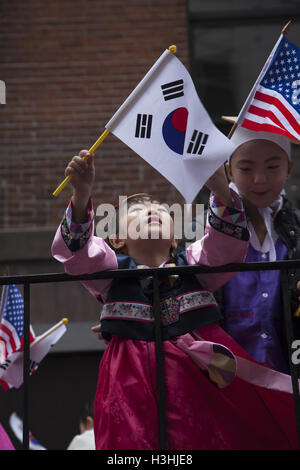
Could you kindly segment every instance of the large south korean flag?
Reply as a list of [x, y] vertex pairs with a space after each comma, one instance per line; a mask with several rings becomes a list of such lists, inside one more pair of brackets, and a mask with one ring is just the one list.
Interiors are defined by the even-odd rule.
[[229, 139], [216, 128], [202, 104], [195, 89], [192, 79], [186, 69], [180, 61], [170, 50], [166, 50], [160, 57], [110, 120], [105, 127], [133, 150], [158, 171], [178, 189], [187, 203], [191, 203], [207, 180], [233, 152], [234, 146]]

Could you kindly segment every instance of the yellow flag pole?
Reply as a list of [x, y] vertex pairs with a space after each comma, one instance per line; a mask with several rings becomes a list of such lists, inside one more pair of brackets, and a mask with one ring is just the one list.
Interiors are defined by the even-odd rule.
[[[93, 153], [98, 147], [110, 132], [108, 129], [105, 129], [105, 130], [93, 145], [89, 150], [89, 153]], [[52, 195], [56, 197], [69, 182], [72, 178], [72, 175], [70, 175], [66, 177], [62, 182], [56, 189], [53, 193], [54, 194]], [[85, 157], [82, 158], [85, 159]]]

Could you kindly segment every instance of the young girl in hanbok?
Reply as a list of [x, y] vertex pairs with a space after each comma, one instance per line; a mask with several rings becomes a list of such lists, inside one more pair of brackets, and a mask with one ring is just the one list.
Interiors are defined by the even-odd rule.
[[[246, 258], [246, 262], [257, 262], [276, 261], [300, 258], [300, 213], [285, 196], [284, 187], [292, 172], [291, 147], [289, 138], [276, 134], [253, 131], [240, 127], [235, 130], [231, 139], [237, 148], [226, 165], [227, 173], [231, 181], [231, 186], [240, 194], [244, 203], [250, 236], [250, 240]], [[280, 271], [251, 271], [237, 273], [222, 289], [222, 312], [224, 316], [223, 328], [257, 361], [281, 372], [289, 373], [288, 347], [286, 337]], [[300, 269], [293, 269], [288, 272], [290, 286], [292, 293], [292, 315], [295, 313], [299, 304], [297, 284], [300, 279]], [[294, 317], [294, 331], [298, 339], [300, 318]]]
[[[289, 377], [265, 368], [249, 358], [242, 348], [218, 326], [221, 317], [212, 292], [229, 280], [232, 273], [167, 276], [161, 280], [160, 289], [163, 347], [165, 371], [165, 409], [167, 433], [167, 448], [172, 450], [203, 449], [298, 449], [293, 402]], [[240, 197], [226, 185], [212, 184], [210, 189], [218, 191], [211, 195], [208, 222], [203, 239], [189, 246], [187, 250], [175, 255], [176, 242], [173, 221], [163, 205], [146, 194], [126, 198], [127, 209], [120, 217], [119, 231], [109, 237], [109, 244], [94, 235], [93, 210], [91, 196], [94, 177], [93, 157], [83, 150], [79, 155], [74, 157], [66, 169], [66, 175], [72, 174], [73, 195], [54, 240], [52, 250], [54, 257], [64, 264], [66, 272], [74, 275], [112, 269], [128, 269], [202, 264], [210, 266], [243, 261], [248, 245], [248, 234]], [[101, 304], [101, 334], [108, 344], [101, 360], [94, 406], [94, 426], [96, 450], [151, 450], [160, 448], [154, 325], [152, 310], [153, 291], [151, 279], [120, 278], [84, 281], [85, 285]], [[132, 236], [132, 226], [137, 228], [140, 237]], [[226, 215], [220, 216], [222, 206], [225, 210]]]

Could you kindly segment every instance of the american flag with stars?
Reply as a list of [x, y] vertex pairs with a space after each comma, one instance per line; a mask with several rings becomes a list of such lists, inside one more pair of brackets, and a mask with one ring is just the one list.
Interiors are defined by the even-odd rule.
[[[0, 305], [0, 366], [8, 359], [10, 355], [17, 351], [22, 351], [24, 344], [24, 305], [23, 298], [20, 291], [16, 285], [10, 285], [6, 286], [3, 286]], [[31, 326], [30, 327], [30, 343], [35, 339], [35, 335]]]
[[281, 35], [266, 63], [240, 113], [238, 120], [238, 124], [246, 128], [256, 131], [270, 132], [283, 135], [294, 140], [300, 140], [300, 49], [298, 48], [283, 35]]

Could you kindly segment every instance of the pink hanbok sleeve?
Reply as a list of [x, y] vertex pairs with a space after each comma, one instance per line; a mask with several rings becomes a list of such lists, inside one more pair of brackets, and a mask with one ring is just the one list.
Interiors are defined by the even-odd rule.
[[[77, 224], [72, 217], [72, 204], [71, 201], [65, 213], [61, 224], [57, 229], [51, 249], [53, 257], [64, 265], [65, 272], [71, 275], [89, 274], [101, 271], [114, 269], [118, 269], [116, 254], [103, 239], [94, 236], [93, 206], [90, 200], [87, 220], [82, 224]], [[82, 283], [99, 301], [104, 302], [106, 298], [112, 279], [98, 279], [100, 280], [84, 281]]]
[[[187, 261], [189, 265], [197, 265], [218, 266], [230, 263], [240, 263], [244, 261], [247, 252], [249, 236], [246, 219], [242, 202], [237, 194], [231, 189], [233, 207], [227, 207], [211, 193], [207, 218], [207, 222], [203, 238], [191, 244], [187, 249]], [[218, 273], [206, 274], [198, 274], [197, 277], [203, 287], [213, 292], [223, 286], [235, 273]]]

